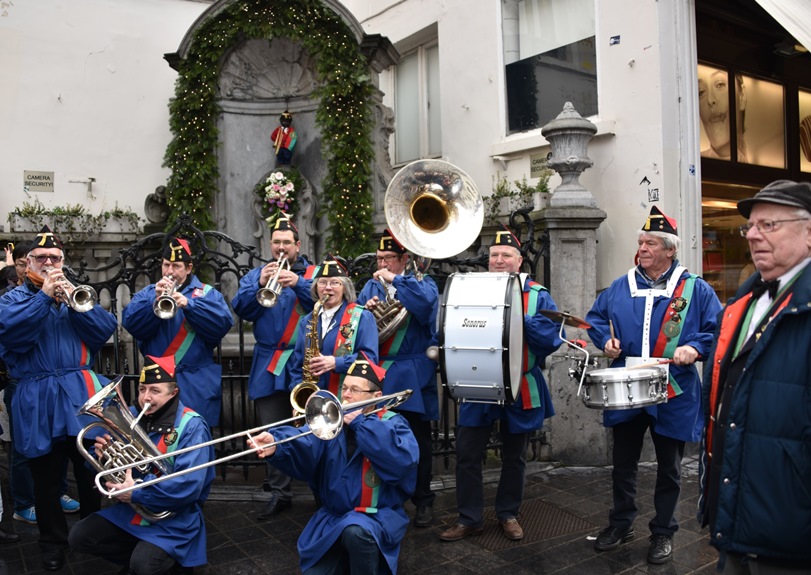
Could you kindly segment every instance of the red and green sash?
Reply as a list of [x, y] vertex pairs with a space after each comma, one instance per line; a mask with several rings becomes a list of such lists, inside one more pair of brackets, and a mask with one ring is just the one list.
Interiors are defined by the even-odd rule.
[[[381, 358], [395, 356], [398, 354], [406, 335], [412, 317], [410, 313], [403, 324], [398, 328], [396, 332], [380, 345], [380, 354]], [[387, 370], [388, 370], [394, 361], [394, 359], [389, 359], [382, 362], [382, 367]]]
[[[299, 320], [305, 315], [297, 300], [296, 300], [281, 338], [278, 343], [277, 348], [273, 354], [266, 370], [276, 376], [280, 375], [293, 352], [299, 335]], [[303, 279], [311, 279], [316, 270], [316, 266], [308, 266], [305, 272], [302, 276]]]
[[[540, 402], [539, 385], [537, 379], [531, 372], [532, 368], [536, 365], [536, 355], [530, 349], [528, 345], [523, 345], [522, 371], [523, 373], [520, 390], [522, 401], [523, 409], [527, 410], [540, 407]], [[530, 281], [528, 290], [523, 293], [523, 307], [525, 314], [529, 314], [529, 310], [533, 310], [537, 311], [537, 302], [540, 292], [545, 289], [542, 285], [534, 281]]]
[[[354, 350], [358, 326], [361, 315], [364, 310], [363, 306], [352, 303], [347, 306], [339, 324], [333, 351], [333, 356], [346, 355], [351, 354]], [[340, 389], [346, 374], [340, 374], [332, 372], [329, 379], [328, 390], [334, 394], [340, 399]], [[349, 325], [350, 338], [345, 338], [343, 327]]]
[[[362, 465], [361, 476], [361, 490], [360, 505], [353, 510], [361, 513], [374, 514], [378, 511], [377, 507], [380, 493], [381, 480], [374, 470], [370, 461], [364, 456]], [[381, 420], [388, 420], [396, 414], [387, 410], [382, 410], [376, 414]]]
[[[170, 343], [168, 347], [162, 354], [162, 356], [174, 356], [176, 364], [179, 364], [189, 349], [196, 336], [196, 332], [190, 327], [184, 319], [181, 324], [179, 330]], [[212, 289], [212, 285], [203, 284], [203, 298]]]
[[95, 372], [92, 369], [92, 365], [91, 356], [85, 343], [80, 340], [81, 349], [80, 352], [80, 365], [85, 367], [81, 371], [82, 377], [83, 377], [88, 399], [100, 391], [102, 387]]
[[[652, 357], [672, 358], [680, 340], [683, 331], [682, 329], [676, 337], [671, 338], [666, 335], [664, 329], [669, 317], [678, 314], [680, 319], [679, 324], [684, 326], [687, 312], [691, 304], [695, 283], [697, 276], [691, 273], [688, 277], [682, 280], [673, 292], [671, 301], [667, 308], [673, 310], [670, 306], [676, 299], [682, 297], [687, 302], [680, 312], [671, 311], [670, 316], [663, 318], [662, 325], [653, 349]], [[668, 372], [669, 376], [668, 399], [681, 395], [683, 391], [676, 381], [672, 374]]]
[[[166, 445], [166, 434], [162, 435], [156, 446], [159, 452], [163, 454], [174, 452], [178, 448], [182, 434], [190, 420], [195, 417], [201, 417], [192, 408], [185, 407], [182, 414], [179, 424], [173, 431], [176, 438], [170, 445]], [[148, 526], [152, 523], [142, 518], [140, 514], [136, 512], [130, 522], [130, 524], [142, 526]], [[170, 466], [174, 466], [174, 457], [166, 458]], [[161, 473], [156, 473], [157, 477]]]

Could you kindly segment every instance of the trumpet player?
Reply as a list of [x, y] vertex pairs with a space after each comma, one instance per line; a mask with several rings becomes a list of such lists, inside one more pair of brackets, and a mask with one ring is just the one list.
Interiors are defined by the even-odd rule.
[[[71, 549], [100, 557], [124, 567], [124, 573], [158, 575], [173, 572], [176, 565], [192, 568], [206, 563], [206, 530], [201, 505], [207, 497], [215, 474], [214, 467], [208, 467], [169, 480], [115, 496], [117, 503], [81, 520], [71, 530], [69, 538]], [[210, 430], [203, 418], [180, 401], [173, 357], [146, 356], [138, 385], [138, 406], [130, 408], [134, 416], [142, 415], [135, 425], [139, 425], [162, 454], [211, 441]], [[172, 459], [172, 472], [178, 472], [208, 462], [214, 458], [214, 449], [210, 446], [184, 453]], [[155, 510], [170, 511], [175, 515], [151, 523], [142, 519], [132, 504]], [[102, 458], [113, 442], [110, 434], [97, 437], [94, 448], [97, 457]], [[125, 479], [122, 483], [106, 482], [106, 489], [125, 488], [135, 484], [132, 470], [127, 470]], [[137, 478], [146, 481], [155, 478], [152, 473]]]
[[430, 488], [432, 469], [431, 421], [439, 419], [436, 362], [426, 356], [426, 348], [436, 344], [436, 321], [438, 309], [438, 290], [433, 278], [405, 274], [410, 256], [390, 230], [386, 228], [376, 250], [377, 270], [363, 288], [357, 302], [370, 310], [380, 307], [384, 301], [396, 299], [410, 314], [385, 341], [380, 341], [379, 355], [381, 364], [387, 371], [384, 389], [385, 395], [409, 389], [415, 390], [410, 399], [397, 408], [397, 412], [404, 416], [408, 422], [419, 446], [420, 454], [416, 488], [411, 500], [416, 508], [414, 523], [419, 528], [427, 527], [432, 523], [435, 495]]
[[[249, 272], [240, 280], [239, 290], [231, 303], [236, 314], [246, 321], [253, 322], [253, 331], [256, 341], [248, 384], [249, 397], [253, 400], [261, 424], [269, 424], [289, 417], [290, 409], [289, 388], [293, 385], [291, 357], [297, 341], [302, 336], [297, 328], [300, 319], [313, 310], [313, 300], [310, 291], [315, 268], [300, 253], [301, 244], [297, 228], [289, 218], [284, 217], [276, 220], [271, 232], [270, 245], [273, 261]], [[291, 478], [269, 464], [264, 488], [272, 494], [258, 517], [262, 521], [289, 507], [292, 502]], [[266, 307], [257, 300], [257, 293], [267, 287], [275, 279], [280, 290], [272, 306]], [[286, 260], [289, 264], [289, 270], [280, 264]]]
[[317, 317], [310, 313], [299, 321], [299, 333], [308, 335], [297, 340], [293, 358], [292, 383], [302, 382], [306, 360], [309, 373], [318, 380], [318, 386], [331, 392], [340, 398], [342, 381], [361, 350], [374, 361], [377, 360], [378, 341], [377, 328], [373, 315], [362, 306], [355, 303], [356, 297], [355, 288], [344, 266], [328, 253], [326, 258], [315, 273], [311, 289], [313, 300], [323, 302]]
[[[184, 403], [202, 415], [210, 426], [218, 426], [222, 396], [221, 382], [222, 374], [221, 366], [213, 361], [213, 352], [233, 324], [232, 315], [222, 294], [212, 286], [201, 282], [193, 273], [193, 256], [190, 244], [185, 238], [169, 238], [163, 253], [161, 271], [162, 279], [136, 293], [122, 312], [122, 326], [135, 338], [141, 353], [158, 357], [174, 356], [177, 367], [177, 378]], [[169, 294], [176, 304], [174, 316], [164, 318], [158, 317], [154, 311], [156, 299]]]
[[[323, 441], [310, 435], [279, 445], [271, 445], [275, 439], [280, 440], [300, 434], [300, 429], [287, 426], [276, 427], [247, 441], [250, 447], [268, 446], [257, 453], [293, 477], [307, 481], [325, 504], [320, 507], [306, 525], [297, 542], [302, 573], [369, 575], [396, 573], [400, 548], [409, 520], [402, 506], [414, 489], [417, 460], [417, 444], [406, 421], [392, 411], [384, 410], [371, 414], [376, 406], [370, 404], [367, 408], [344, 412], [343, 432], [331, 441]], [[357, 361], [350, 365], [342, 385], [343, 403], [358, 402], [381, 396], [385, 371], [360, 354]]]
[[12, 399], [13, 441], [15, 451], [28, 458], [33, 480], [35, 510], [44, 569], [57, 570], [64, 565], [64, 552], [68, 544], [68, 528], [60, 502], [61, 490], [66, 460], [72, 461], [83, 517], [100, 508], [100, 497], [94, 489], [93, 477], [75, 443], [76, 436], [90, 418], [79, 417], [75, 414], [91, 396], [101, 389], [106, 380], [93, 371], [95, 356], [116, 330], [117, 324], [114, 315], [97, 305], [82, 313], [62, 303], [64, 284], [62, 244], [46, 225], [36, 237], [27, 258], [28, 268], [24, 284], [0, 297], [0, 354], [7, 365], [11, 377], [18, 382]]

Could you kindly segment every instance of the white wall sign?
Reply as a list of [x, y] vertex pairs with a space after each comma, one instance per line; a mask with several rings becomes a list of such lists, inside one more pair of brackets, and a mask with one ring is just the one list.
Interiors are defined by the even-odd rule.
[[24, 170], [24, 188], [25, 192], [54, 192], [54, 172], [34, 171]]

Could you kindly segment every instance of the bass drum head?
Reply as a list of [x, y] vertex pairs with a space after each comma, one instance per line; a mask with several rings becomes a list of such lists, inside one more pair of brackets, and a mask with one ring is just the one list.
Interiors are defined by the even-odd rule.
[[504, 376], [506, 400], [513, 403], [518, 397], [523, 374], [524, 327], [523, 296], [521, 277], [517, 274], [511, 274], [505, 296], [504, 345], [505, 349], [503, 358], [505, 375]]

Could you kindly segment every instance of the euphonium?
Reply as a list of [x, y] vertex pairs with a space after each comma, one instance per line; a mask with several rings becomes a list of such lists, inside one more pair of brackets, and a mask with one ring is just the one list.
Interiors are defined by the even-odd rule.
[[176, 290], [177, 286], [177, 280], [173, 278], [171, 286], [161, 295], [157, 297], [153, 305], [153, 311], [158, 318], [163, 319], [169, 319], [175, 317], [177, 310], [177, 306], [176, 302], [172, 296]]
[[402, 303], [390, 294], [389, 287], [390, 284], [379, 277], [379, 281], [382, 285], [386, 296], [385, 301], [380, 302], [371, 310], [374, 316], [378, 330], [379, 341], [384, 342], [396, 332], [408, 316], [409, 312], [402, 304]]
[[[116, 469], [123, 465], [140, 463], [133, 468], [144, 475], [151, 473], [158, 475], [166, 475], [172, 472], [172, 466], [164, 459], [152, 459], [162, 455], [141, 427], [137, 427], [137, 421], [128, 408], [120, 392], [120, 386], [123, 376], [119, 376], [88, 400], [76, 415], [92, 415], [102, 420], [88, 425], [79, 432], [76, 439], [77, 448], [86, 460], [101, 474], [109, 471], [109, 480], [119, 483], [123, 482], [127, 472]], [[100, 428], [112, 437], [99, 460], [85, 448], [83, 441], [86, 434], [93, 428]], [[129, 503], [148, 522], [156, 522], [175, 514], [169, 511], [155, 512], [137, 504]]]
[[282, 287], [278, 282], [279, 275], [283, 269], [290, 269], [290, 265], [289, 260], [283, 251], [278, 263], [278, 268], [276, 272], [270, 279], [265, 287], [258, 290], [256, 296], [257, 301], [264, 307], [271, 307], [275, 306], [282, 291]]
[[318, 383], [318, 378], [313, 375], [310, 368], [310, 363], [313, 358], [320, 354], [320, 348], [317, 328], [324, 302], [329, 298], [325, 295], [319, 301], [315, 302], [311, 319], [308, 323], [308, 331], [306, 335], [306, 345], [302, 368], [302, 381], [295, 386], [291, 392], [290, 399], [294, 414], [304, 414], [307, 400], [314, 393], [319, 390]]

